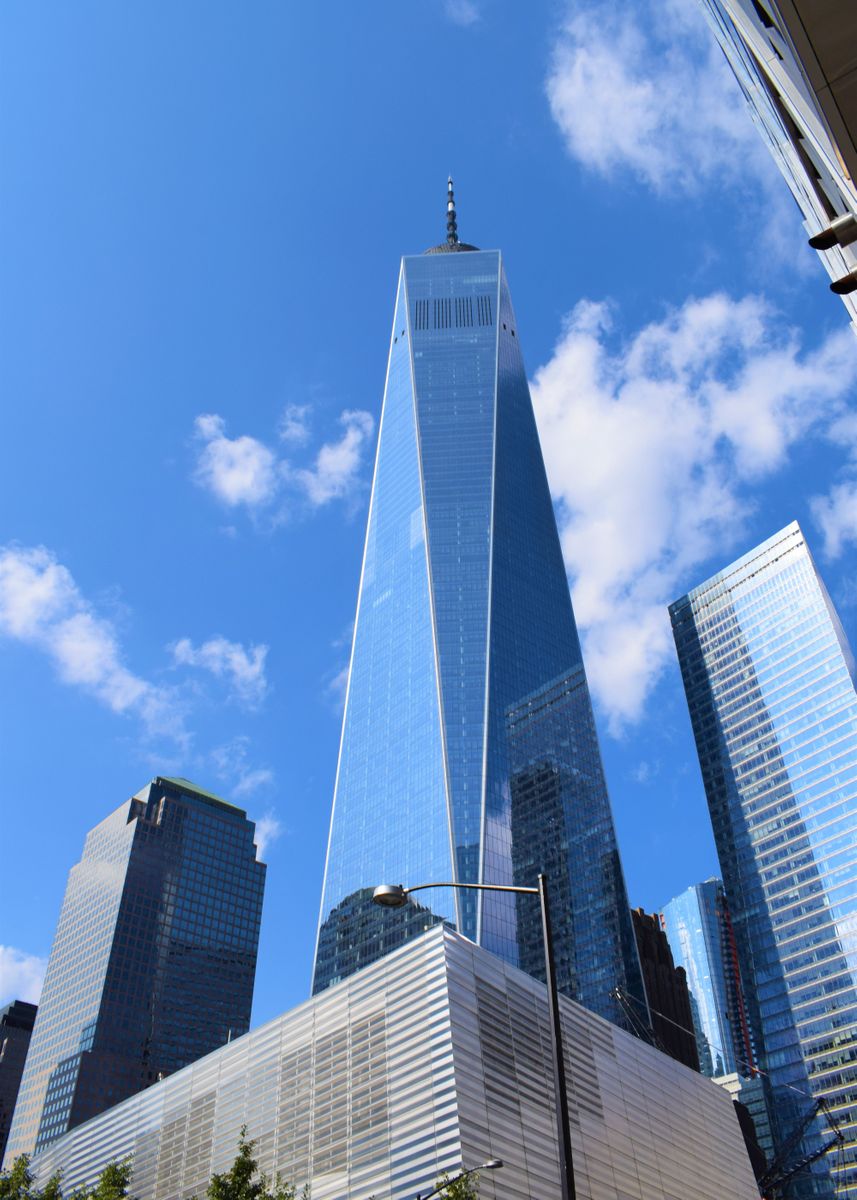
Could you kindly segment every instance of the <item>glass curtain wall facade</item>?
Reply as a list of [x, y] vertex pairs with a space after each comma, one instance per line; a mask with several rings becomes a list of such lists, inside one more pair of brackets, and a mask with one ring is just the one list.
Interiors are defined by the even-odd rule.
[[9, 1137], [7, 1159], [42, 1148], [74, 1126], [211, 1051], [249, 1028], [266, 865], [256, 861], [254, 826], [243, 811], [183, 780], [158, 777], [93, 829], [87, 837], [81, 861], [72, 868], [49, 961], [37, 1017]]
[[0, 1163], [2, 1163], [30, 1040], [37, 1011], [36, 1005], [17, 1000], [0, 1009]]
[[663, 907], [661, 919], [677, 965], [683, 966], [686, 973], [702, 1074], [714, 1077], [737, 1073], [745, 1077], [753, 1073], [754, 1060], [732, 931], [721, 880], [711, 879], [689, 888]]
[[609, 994], [618, 983], [646, 1012], [643, 988], [585, 674], [512, 306], [499, 251], [476, 251], [455, 242], [401, 264], [356, 620], [320, 917], [313, 990], [318, 993], [437, 921], [446, 921], [473, 940], [539, 977], [543, 967], [538, 907], [531, 899], [438, 889], [418, 893], [419, 905], [390, 912], [371, 906], [371, 888], [379, 882], [423, 883], [438, 880], [532, 885], [540, 869], [549, 876], [561, 987], [568, 995], [612, 1019], [619, 1015]]
[[[758, 1062], [769, 1080], [774, 1136], [781, 1144], [820, 1100], [843, 1134], [844, 1146], [789, 1182], [788, 1196], [857, 1195], [857, 699], [854, 657], [797, 523], [791, 525], [671, 606], [672, 623], [732, 918]], [[791, 1155], [795, 1160], [831, 1138], [823, 1110]]]

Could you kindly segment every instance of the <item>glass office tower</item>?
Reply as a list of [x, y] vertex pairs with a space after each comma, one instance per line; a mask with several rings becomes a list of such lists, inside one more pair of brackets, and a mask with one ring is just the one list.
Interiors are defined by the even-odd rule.
[[371, 889], [380, 882], [423, 883], [438, 880], [530, 885], [542, 869], [550, 878], [559, 977], [564, 991], [598, 1013], [619, 1019], [610, 991], [622, 986], [646, 1014], [641, 977], [583, 663], [511, 302], [499, 251], [479, 251], [458, 241], [451, 197], [448, 241], [427, 254], [403, 259], [399, 278], [341, 741], [313, 982], [316, 993], [438, 921], [447, 921], [473, 940], [537, 976], [543, 971], [538, 906], [531, 898], [441, 889], [417, 893], [419, 903], [392, 912], [371, 905]]
[[753, 1073], [754, 1060], [738, 966], [734, 937], [721, 880], [709, 879], [686, 890], [663, 906], [661, 918], [676, 964], [685, 969], [689, 989], [701, 1071], [709, 1077], [734, 1073], [747, 1077]]
[[42, 1148], [73, 1127], [249, 1030], [266, 866], [256, 860], [253, 825], [242, 810], [184, 780], [158, 777], [93, 829], [87, 837], [82, 858], [70, 873], [9, 1137], [7, 1159]]
[[[671, 606], [671, 618], [731, 913], [758, 1064], [769, 1076], [775, 1137], [782, 1143], [821, 1100], [824, 1107], [803, 1138], [803, 1152], [810, 1153], [832, 1137], [825, 1112], [835, 1120], [845, 1139], [843, 1148], [789, 1181], [788, 1196], [831, 1196], [831, 1173], [837, 1197], [857, 1195], [857, 702], [855, 660], [797, 523], [791, 525]], [[799, 1159], [799, 1146], [788, 1157]]]
[[36, 1005], [16, 999], [0, 1010], [0, 1165], [4, 1159], [6, 1145], [37, 1011]]

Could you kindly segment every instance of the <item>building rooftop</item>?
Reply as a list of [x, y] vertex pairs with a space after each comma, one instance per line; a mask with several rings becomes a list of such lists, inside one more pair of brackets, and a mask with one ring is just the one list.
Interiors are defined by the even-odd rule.
[[231, 812], [246, 817], [246, 811], [205, 789], [182, 777], [173, 777], [157, 776], [154, 783], [164, 785], [181, 792], [219, 806]]

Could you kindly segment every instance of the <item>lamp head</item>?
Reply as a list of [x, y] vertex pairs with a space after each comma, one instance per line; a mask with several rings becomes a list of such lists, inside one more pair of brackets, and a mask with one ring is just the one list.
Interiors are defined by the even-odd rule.
[[375, 887], [373, 894], [373, 902], [381, 906], [395, 908], [404, 907], [408, 902], [407, 890], [401, 885], [385, 885]]

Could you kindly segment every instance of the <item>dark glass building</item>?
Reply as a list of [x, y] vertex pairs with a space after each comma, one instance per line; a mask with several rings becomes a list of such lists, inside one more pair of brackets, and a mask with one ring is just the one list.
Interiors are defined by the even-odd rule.
[[753, 1045], [768, 1088], [774, 1140], [780, 1147], [794, 1140], [785, 1157], [794, 1162], [832, 1142], [831, 1120], [837, 1125], [845, 1142], [790, 1179], [779, 1196], [857, 1196], [857, 700], [855, 660], [798, 524], [794, 523], [671, 605], [671, 618], [735, 936]]
[[184, 780], [158, 777], [93, 829], [88, 836], [81, 861], [72, 868], [49, 961], [39, 1010], [9, 1140], [9, 1156], [42, 1148], [65, 1131], [246, 1032], [249, 1027], [266, 866], [256, 860], [253, 825], [242, 810]]
[[12, 1119], [38, 1006], [27, 1002], [17, 1000], [0, 1009], [0, 1164], [3, 1160]]
[[450, 189], [447, 241], [425, 255], [403, 258], [400, 271], [346, 700], [312, 989], [326, 988], [437, 921], [446, 921], [481, 945], [538, 976], [542, 970], [538, 904], [501, 894], [436, 889], [419, 893], [420, 910], [370, 911], [372, 885], [382, 882], [422, 883], [437, 880], [532, 885], [540, 869], [549, 874], [561, 986], [568, 995], [610, 1019], [621, 1019], [610, 992], [619, 984], [646, 1012], [642, 981], [580, 646], [511, 301], [499, 251], [480, 251], [459, 241]]
[[656, 1042], [671, 1057], [696, 1071], [701, 1070], [693, 1025], [691, 1001], [684, 969], [675, 965], [668, 941], [657, 914], [648, 914], [641, 907], [632, 911], [632, 918], [648, 1001], [651, 1007], [651, 1025]]

